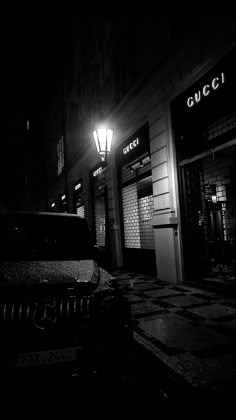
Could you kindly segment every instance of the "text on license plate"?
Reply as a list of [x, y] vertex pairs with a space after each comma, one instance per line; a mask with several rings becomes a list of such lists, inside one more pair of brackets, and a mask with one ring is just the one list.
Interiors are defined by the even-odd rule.
[[18, 367], [27, 367], [41, 365], [57, 363], [68, 362], [77, 360], [77, 356], [78, 350], [77, 348], [66, 348], [64, 349], [56, 349], [45, 351], [25, 353], [20, 353], [18, 357]]

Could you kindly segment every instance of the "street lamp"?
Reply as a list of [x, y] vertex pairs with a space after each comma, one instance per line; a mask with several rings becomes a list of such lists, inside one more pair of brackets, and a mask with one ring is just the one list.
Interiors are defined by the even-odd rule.
[[113, 130], [110, 129], [103, 126], [103, 127], [98, 128], [93, 131], [93, 135], [97, 150], [101, 157], [102, 161], [108, 162], [107, 161], [107, 156], [109, 155], [111, 148], [113, 134]]
[[104, 176], [105, 182], [103, 188], [105, 207], [105, 243], [106, 257], [108, 262], [112, 261], [111, 260], [111, 249], [110, 226], [109, 219], [108, 196], [108, 191], [107, 182], [106, 169], [108, 157], [111, 149], [113, 134], [113, 130], [107, 128], [104, 124], [97, 128], [93, 131], [93, 135], [97, 150], [103, 162], [105, 162], [104, 172]]

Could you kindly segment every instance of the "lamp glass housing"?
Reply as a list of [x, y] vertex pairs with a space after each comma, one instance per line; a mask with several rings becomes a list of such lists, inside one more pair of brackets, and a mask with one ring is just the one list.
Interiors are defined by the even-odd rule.
[[107, 156], [110, 152], [111, 148], [113, 134], [113, 130], [106, 128], [99, 128], [93, 131], [94, 140], [97, 148], [98, 153], [102, 156], [102, 160], [105, 160]]

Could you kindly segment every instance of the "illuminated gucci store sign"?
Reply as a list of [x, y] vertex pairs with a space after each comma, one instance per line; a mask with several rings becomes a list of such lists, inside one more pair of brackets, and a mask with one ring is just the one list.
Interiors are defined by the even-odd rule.
[[77, 191], [82, 189], [82, 182], [78, 182], [74, 187], [74, 190]]
[[219, 89], [225, 82], [225, 74], [222, 72], [221, 74], [215, 77], [206, 84], [202, 86], [202, 88], [197, 91], [191, 96], [190, 95], [187, 99], [187, 105], [190, 109], [191, 108], [202, 100], [203, 98], [208, 96], [213, 92]]
[[107, 165], [107, 163], [105, 162], [100, 162], [100, 163], [96, 165], [92, 170], [91, 168], [90, 175], [90, 179], [96, 182], [96, 178], [97, 178], [104, 173], [104, 170]]
[[99, 175], [103, 170], [103, 168], [101, 165], [100, 167], [96, 169], [93, 173], [94, 178], [95, 177]]
[[137, 160], [146, 153], [149, 154], [150, 150], [149, 124], [146, 122], [130, 136], [124, 141], [120, 144], [116, 151], [117, 167], [120, 167], [131, 161], [133, 162]]
[[127, 154], [128, 153], [138, 146], [139, 144], [139, 138], [137, 138], [135, 139], [128, 144], [128, 145], [123, 148], [123, 154]]

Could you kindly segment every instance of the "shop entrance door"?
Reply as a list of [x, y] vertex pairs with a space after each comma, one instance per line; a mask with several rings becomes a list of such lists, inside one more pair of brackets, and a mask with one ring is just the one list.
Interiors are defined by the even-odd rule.
[[123, 236], [124, 242], [123, 254], [124, 258], [124, 266], [128, 269], [145, 273], [156, 274], [155, 246], [154, 241], [154, 233], [152, 225], [153, 210], [154, 206], [153, 202], [152, 185], [152, 180], [151, 176], [147, 176], [122, 188], [122, 203], [123, 225], [124, 232]]
[[201, 159], [190, 162], [179, 166], [179, 173], [181, 197], [181, 213], [182, 235], [185, 275], [186, 281], [198, 280], [202, 280], [222, 282], [236, 282], [236, 254], [235, 256], [236, 225], [236, 147], [231, 149], [221, 150], [213, 156], [210, 153]]
[[206, 274], [206, 258], [204, 236], [204, 220], [201, 196], [201, 186], [200, 182], [201, 174], [201, 162], [195, 163], [181, 167], [180, 171], [181, 187], [181, 203], [182, 225], [183, 243], [184, 263], [186, 280], [194, 280]]

